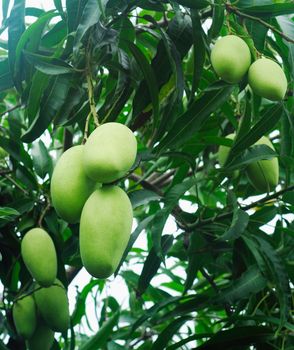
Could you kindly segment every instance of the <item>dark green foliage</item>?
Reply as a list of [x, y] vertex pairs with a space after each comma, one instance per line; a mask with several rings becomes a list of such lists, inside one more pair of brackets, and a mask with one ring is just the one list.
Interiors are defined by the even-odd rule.
[[[0, 317], [0, 350], [25, 349], [24, 343], [16, 334], [11, 315], [11, 309], [15, 296], [33, 291], [33, 282], [20, 256], [20, 240], [28, 230], [41, 225], [52, 236], [58, 255], [58, 278], [68, 287], [82, 266], [79, 250], [79, 224], [71, 225], [59, 218], [51, 204], [50, 181], [56, 159], [67, 149], [82, 142], [98, 123], [118, 122], [128, 125], [135, 133], [138, 143], [138, 157], [128, 176], [117, 183], [126, 190], [132, 203], [136, 224], [113, 280], [93, 280], [79, 288], [68, 334], [58, 335], [52, 349], [80, 350], [155, 349], [229, 349], [235, 350], [292, 349], [294, 328], [291, 316], [293, 305], [291, 294], [294, 281], [293, 261], [294, 257], [294, 121], [293, 117], [294, 55], [294, 6], [292, 1], [252, 0], [226, 1], [218, 0], [54, 0], [55, 9], [48, 11], [27, 7], [24, 0], [3, 1], [0, 48], [0, 276], [2, 294]], [[285, 99], [278, 103], [263, 99], [253, 94], [245, 76], [238, 86], [220, 81], [211, 67], [210, 51], [218, 36], [237, 34], [248, 44], [253, 60], [263, 55], [279, 62], [288, 80], [288, 89]], [[271, 193], [258, 196], [246, 177], [246, 168], [250, 163], [278, 157], [280, 170], [279, 186]], [[109, 286], [121, 279], [128, 292], [119, 299], [108, 293]], [[217, 152], [220, 145], [231, 147], [227, 161], [221, 169], [218, 163]], [[253, 146], [263, 135], [273, 140], [274, 150], [264, 145]], [[98, 332], [93, 332], [89, 318], [94, 315], [97, 319]], [[86, 312], [89, 297], [94, 299], [93, 315]], [[237, 134], [234, 141], [225, 138], [232, 133]], [[83, 332], [86, 323], [90, 331]]]

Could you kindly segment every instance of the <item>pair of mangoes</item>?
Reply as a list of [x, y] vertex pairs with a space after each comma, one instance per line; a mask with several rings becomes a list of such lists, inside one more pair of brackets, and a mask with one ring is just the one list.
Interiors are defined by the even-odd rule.
[[137, 147], [136, 139], [131, 130], [124, 125], [117, 123], [106, 123], [95, 129], [88, 139], [85, 145], [75, 146], [65, 152], [58, 161], [53, 173], [51, 183], [51, 192], [52, 202], [58, 215], [69, 223], [76, 223], [80, 221], [80, 251], [83, 264], [87, 271], [93, 276], [99, 278], [109, 277], [115, 270], [120, 260], [129, 238], [131, 231], [133, 216], [131, 203], [125, 192], [117, 186], [107, 184], [114, 182], [125, 175], [135, 162]]
[[60, 332], [64, 332], [68, 329], [70, 320], [68, 308], [68, 303], [66, 291], [62, 283], [57, 279], [55, 279], [54, 284], [49, 287], [43, 287], [36, 285], [33, 293], [22, 296], [15, 301], [12, 311], [14, 323], [18, 334], [24, 338], [27, 342], [27, 345], [30, 350], [49, 350], [53, 344], [54, 338], [54, 331]]
[[[246, 173], [248, 178], [250, 182], [256, 190], [263, 193], [268, 192], [276, 187], [278, 183], [279, 179], [279, 166], [277, 156], [267, 160], [262, 160], [253, 162], [246, 167]], [[218, 154], [219, 163], [223, 167], [229, 155], [230, 148], [226, 146], [220, 146]], [[254, 145], [265, 145], [269, 147], [274, 150], [274, 146], [268, 138], [263, 135]], [[230, 139], [234, 139], [236, 134], [230, 134], [225, 137]], [[234, 171], [234, 176], [238, 175], [238, 171]]]
[[244, 40], [237, 36], [233, 35], [230, 35], [223, 37], [217, 41], [211, 52], [211, 63], [218, 76], [228, 83], [239, 83], [248, 71], [248, 81], [253, 92], [262, 97], [275, 101], [282, 100], [286, 94], [287, 88], [287, 80], [283, 71], [279, 65], [271, 59], [263, 58], [258, 59], [251, 65], [251, 54], [248, 46]]

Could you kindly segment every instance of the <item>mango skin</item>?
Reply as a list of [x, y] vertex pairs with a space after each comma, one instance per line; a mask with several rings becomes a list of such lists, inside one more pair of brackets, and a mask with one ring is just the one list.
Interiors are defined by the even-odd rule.
[[131, 233], [133, 218], [133, 213], [131, 204], [127, 195], [123, 190], [116, 186], [106, 186], [95, 191], [86, 202], [82, 212], [80, 226], [80, 251], [83, 264], [86, 269], [93, 277], [100, 278], [106, 278], [113, 274], [119, 263], [128, 242]]
[[83, 156], [85, 173], [94, 181], [102, 183], [110, 183], [124, 176], [131, 168], [135, 161], [137, 150], [137, 141], [132, 131], [126, 126], [122, 124], [113, 122], [104, 124], [94, 130], [88, 139], [84, 147], [84, 152]]
[[56, 211], [61, 218], [70, 223], [75, 223], [79, 222], [82, 209], [85, 202], [94, 189], [95, 183], [86, 176], [83, 166], [83, 150], [84, 146], [79, 145], [71, 148], [64, 152], [58, 161], [54, 169], [51, 181], [51, 196], [53, 205]]
[[228, 83], [236, 83], [240, 82], [243, 77], [247, 72], [249, 68], [251, 61], [251, 54], [248, 46], [245, 41], [237, 36], [233, 35], [228, 35], [218, 40], [214, 46], [211, 52], [211, 62], [214, 69], [218, 76]]
[[70, 321], [69, 308], [66, 290], [61, 282], [57, 278], [54, 282], [54, 285], [46, 288], [36, 289], [34, 295], [39, 312], [45, 323], [53, 330], [59, 332], [64, 332], [68, 329]]
[[54, 281], [56, 277], [57, 273], [57, 257], [55, 247], [53, 242], [51, 238], [48, 233], [44, 230], [40, 228], [34, 228], [27, 232], [22, 240], [21, 245], [21, 254], [25, 264], [34, 279], [42, 286], [50, 286]]
[[39, 320], [37, 327], [34, 334], [33, 335], [26, 343], [28, 349], [31, 350], [50, 350], [53, 344], [54, 340], [54, 331], [53, 331], [41, 321]]
[[[279, 179], [279, 166], [277, 156], [271, 159], [258, 161], [248, 165], [246, 172], [249, 179], [254, 188], [258, 191], [263, 193], [268, 192], [276, 187], [278, 183]], [[274, 150], [274, 148], [271, 142], [267, 137], [263, 136], [254, 145], [266, 145]]]
[[[222, 144], [219, 148], [218, 153], [218, 160], [221, 167], [223, 167], [227, 159], [230, 149], [231, 148], [223, 145]], [[235, 133], [230, 133], [232, 134], [229, 134], [225, 137], [234, 140], [235, 136], [236, 136]], [[233, 172], [233, 178], [235, 178], [239, 176], [239, 172], [240, 171], [236, 170], [234, 171]]]
[[282, 100], [285, 96], [287, 89], [287, 79], [281, 67], [277, 63], [272, 60], [266, 58], [262, 58], [255, 61], [250, 67], [248, 75], [248, 81], [251, 88], [255, 94], [273, 101], [277, 101]]
[[36, 329], [37, 321], [37, 317], [35, 301], [32, 295], [22, 296], [21, 295], [20, 299], [16, 300], [13, 306], [12, 311], [14, 323], [18, 334], [24, 338], [28, 339], [32, 337]]

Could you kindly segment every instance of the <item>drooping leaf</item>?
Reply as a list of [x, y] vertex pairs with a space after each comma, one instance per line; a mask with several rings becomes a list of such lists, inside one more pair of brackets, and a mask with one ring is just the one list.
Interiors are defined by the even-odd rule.
[[35, 170], [38, 176], [40, 176], [43, 180], [47, 174], [51, 175], [52, 169], [52, 161], [47, 149], [42, 140], [40, 140], [32, 145], [32, 157], [34, 165]]

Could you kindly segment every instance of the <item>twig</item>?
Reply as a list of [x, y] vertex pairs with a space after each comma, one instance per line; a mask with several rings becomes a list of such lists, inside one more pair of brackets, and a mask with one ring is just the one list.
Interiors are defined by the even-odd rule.
[[238, 16], [244, 18], [250, 19], [254, 21], [258, 22], [264, 26], [268, 28], [279, 35], [287, 41], [293, 43], [294, 43], [294, 39], [291, 38], [286, 35], [273, 26], [259, 18], [254, 16], [249, 15], [240, 11], [236, 8], [233, 6], [229, 4], [226, 4], [226, 8], [228, 12], [230, 12], [234, 13]]
[[7, 174], [4, 174], [4, 177], [14, 184], [17, 188], [21, 190], [24, 194], [29, 195], [29, 192], [27, 191], [22, 187], [12, 178]]
[[40, 217], [39, 218], [38, 223], [39, 227], [41, 227], [42, 229], [43, 225], [42, 227], [42, 222], [48, 210], [50, 209], [51, 205], [49, 197], [46, 197], [47, 203], [47, 204], [44, 209], [41, 213]]
[[94, 122], [96, 127], [99, 126], [98, 114], [97, 114], [95, 101], [94, 98], [94, 93], [93, 82], [92, 77], [90, 71], [90, 67], [86, 76], [88, 88], [88, 94], [90, 106], [91, 114], [93, 116]]
[[[194, 223], [190, 224], [187, 225], [186, 230], [187, 231], [191, 231], [197, 227], [199, 227], [207, 225], [219, 220], [225, 219], [230, 217], [233, 215], [233, 211], [229, 211], [231, 212], [224, 213], [205, 220], [198, 220]], [[281, 195], [292, 190], [294, 190], [294, 185], [292, 185], [280, 191], [276, 192], [271, 195], [265, 197], [260, 200], [257, 201], [243, 207], [241, 208], [245, 211], [260, 205], [273, 199], [277, 198]]]
[[6, 114], [11, 112], [21, 107], [22, 105], [20, 104], [18, 104], [13, 107], [1, 113], [0, 112], [0, 117], [1, 117]]
[[85, 126], [83, 139], [82, 144], [85, 144], [87, 140], [88, 136], [89, 128], [89, 124], [91, 117], [91, 112], [90, 112], [87, 117], [86, 120]]

